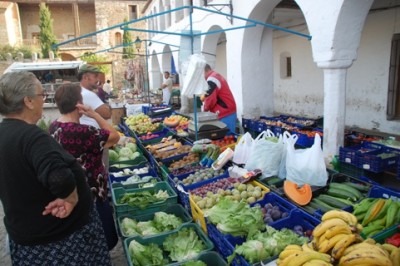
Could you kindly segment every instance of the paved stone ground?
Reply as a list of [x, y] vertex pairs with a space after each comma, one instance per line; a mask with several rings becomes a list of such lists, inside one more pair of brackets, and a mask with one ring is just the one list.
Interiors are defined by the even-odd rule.
[[[12, 266], [11, 262], [10, 257], [6, 251], [5, 244], [6, 234], [7, 234], [4, 226], [3, 219], [4, 215], [3, 208], [0, 201], [0, 266]], [[123, 249], [123, 244], [121, 238], [116, 246], [111, 252], [110, 250], [110, 255], [112, 259], [113, 266], [127, 266], [128, 264]], [[59, 114], [57, 109], [44, 109], [43, 115], [46, 120], [53, 120], [57, 118]], [[0, 121], [2, 120], [0, 116]]]

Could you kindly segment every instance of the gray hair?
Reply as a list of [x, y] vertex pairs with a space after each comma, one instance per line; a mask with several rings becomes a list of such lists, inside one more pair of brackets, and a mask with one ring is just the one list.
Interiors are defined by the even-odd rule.
[[32, 97], [36, 96], [36, 87], [40, 84], [34, 74], [30, 72], [8, 72], [10, 73], [3, 74], [0, 78], [0, 114], [4, 115], [13, 114], [18, 114], [22, 112], [24, 107], [24, 97]]

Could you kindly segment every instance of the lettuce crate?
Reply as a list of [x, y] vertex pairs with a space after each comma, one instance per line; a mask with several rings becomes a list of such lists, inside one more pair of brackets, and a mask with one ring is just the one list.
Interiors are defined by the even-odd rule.
[[[200, 225], [203, 230], [203, 231], [207, 233], [207, 228], [203, 210], [196, 204], [193, 198], [193, 195], [189, 195], [189, 198], [192, 216], [194, 221]], [[254, 181], [248, 182], [254, 186], [259, 186], [265, 194], [264, 196], [270, 192], [270, 189], [258, 182], [253, 180]], [[256, 202], [251, 205], [257, 204], [259, 202]]]
[[137, 165], [143, 164], [147, 162], [147, 160], [139, 146], [138, 146], [137, 150], [140, 154], [139, 156], [132, 160], [114, 161], [110, 160], [109, 163], [110, 167], [113, 168], [133, 167], [134, 167]]
[[[214, 251], [205, 251], [207, 252], [203, 252], [194, 260], [196, 261], [200, 261], [204, 262], [207, 266], [228, 266], [227, 262], [222, 258], [220, 254]], [[184, 265], [184, 263], [180, 263], [179, 265]]]
[[[144, 237], [137, 236], [133, 237], [128, 237], [123, 241], [123, 245], [128, 264], [129, 266], [133, 266], [130, 256], [129, 249], [129, 244], [134, 240], [138, 242], [143, 245], [147, 245], [152, 243], [158, 245], [163, 251], [162, 245], [166, 238], [172, 235], [185, 228], [190, 228], [194, 229], [198, 236], [204, 244], [205, 248], [204, 252], [210, 251], [214, 249], [214, 245], [207, 236], [196, 223], [189, 223], [183, 225], [179, 228], [175, 230], [167, 232], [166, 233], [154, 236]], [[181, 263], [183, 262], [170, 261], [169, 265], [180, 265], [176, 263]], [[169, 256], [164, 251], [164, 257]], [[196, 259], [197, 257], [192, 258]], [[198, 254], [201, 255], [202, 253]]]
[[[272, 227], [278, 230], [285, 228], [293, 230], [295, 226], [300, 226], [303, 228], [304, 232], [308, 231], [312, 231], [321, 221], [313, 217], [305, 212], [298, 209], [293, 209], [287, 218], [286, 217], [270, 225]], [[252, 264], [246, 261], [244, 257], [236, 254], [234, 261], [233, 259], [232, 265], [237, 266], [261, 266], [274, 260], [279, 256], [274, 256], [267, 259], [261, 262], [256, 263]], [[236, 245], [240, 245], [245, 242], [244, 238], [237, 237], [227, 236], [224, 242], [228, 245], [227, 249], [231, 251], [231, 255], [236, 247]]]
[[[140, 188], [126, 189], [122, 187], [112, 188], [112, 199], [117, 216], [128, 212], [134, 214], [144, 214], [152, 212], [159, 209], [165, 205], [177, 203], [177, 195], [168, 183], [164, 181], [157, 183], [153, 187]], [[138, 207], [129, 205], [125, 203], [120, 203], [121, 197], [128, 193], [144, 192], [146, 191], [154, 194], [161, 190], [165, 190], [168, 194], [168, 198], [166, 200], [150, 204], [142, 209]]]
[[[156, 212], [164, 212], [168, 214], [172, 214], [178, 217], [182, 220], [182, 224], [192, 223], [192, 218], [188, 212], [179, 204], [170, 204], [172, 205], [168, 205], [164, 206], [153, 212], [147, 213], [149, 214], [136, 215], [128, 213], [121, 215], [117, 218], [118, 232], [123, 239], [124, 239], [131, 236], [124, 233], [121, 227], [122, 221], [125, 218], [130, 218], [135, 220], [139, 222], [149, 221], [154, 219], [154, 216]], [[164, 233], [166, 232], [162, 232], [160, 234]]]
[[[119, 183], [123, 181], [125, 181], [136, 172], [141, 177], [143, 177], [149, 175], [154, 177], [158, 177], [158, 175], [154, 168], [152, 167], [147, 163], [144, 163], [133, 166], [132, 166], [121, 168], [116, 168], [114, 167], [110, 168], [109, 172], [109, 176], [108, 178], [111, 185], [114, 183]], [[147, 173], [139, 173], [139, 171], [145, 171], [147, 168]]]

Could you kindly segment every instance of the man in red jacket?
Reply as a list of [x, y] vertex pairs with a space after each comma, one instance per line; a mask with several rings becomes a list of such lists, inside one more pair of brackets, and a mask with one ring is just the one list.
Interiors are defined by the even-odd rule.
[[237, 115], [236, 114], [236, 105], [235, 100], [227, 82], [222, 75], [216, 72], [211, 69], [210, 65], [206, 64], [204, 71], [205, 78], [207, 81], [209, 88], [203, 98], [204, 102], [204, 111], [209, 111], [218, 114], [218, 118], [225, 123], [232, 133], [235, 133]]

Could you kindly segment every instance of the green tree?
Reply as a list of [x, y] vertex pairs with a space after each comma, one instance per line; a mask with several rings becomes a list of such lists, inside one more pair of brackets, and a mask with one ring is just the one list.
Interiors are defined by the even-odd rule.
[[[123, 47], [123, 58], [127, 59], [130, 58], [134, 58], [134, 49], [132, 44]], [[123, 37], [123, 44], [125, 45], [129, 43], [132, 43], [132, 38], [129, 30], [124, 30]], [[127, 20], [125, 17], [124, 22], [127, 22]]]
[[49, 53], [50, 51], [54, 51], [56, 57], [57, 50], [52, 50], [52, 45], [56, 44], [57, 43], [56, 38], [53, 32], [53, 20], [52, 20], [50, 11], [46, 5], [45, 3], [40, 3], [39, 16], [40, 21], [39, 24], [40, 31], [39, 38], [41, 45], [42, 54], [44, 58], [48, 58], [49, 57]]
[[[108, 61], [107, 57], [92, 53], [88, 52], [85, 52], [79, 59], [88, 63], [95, 62], [104, 62]], [[108, 74], [110, 74], [111, 70], [111, 68], [109, 64], [104, 64], [102, 65], [96, 65], [101, 71], [107, 75]]]

